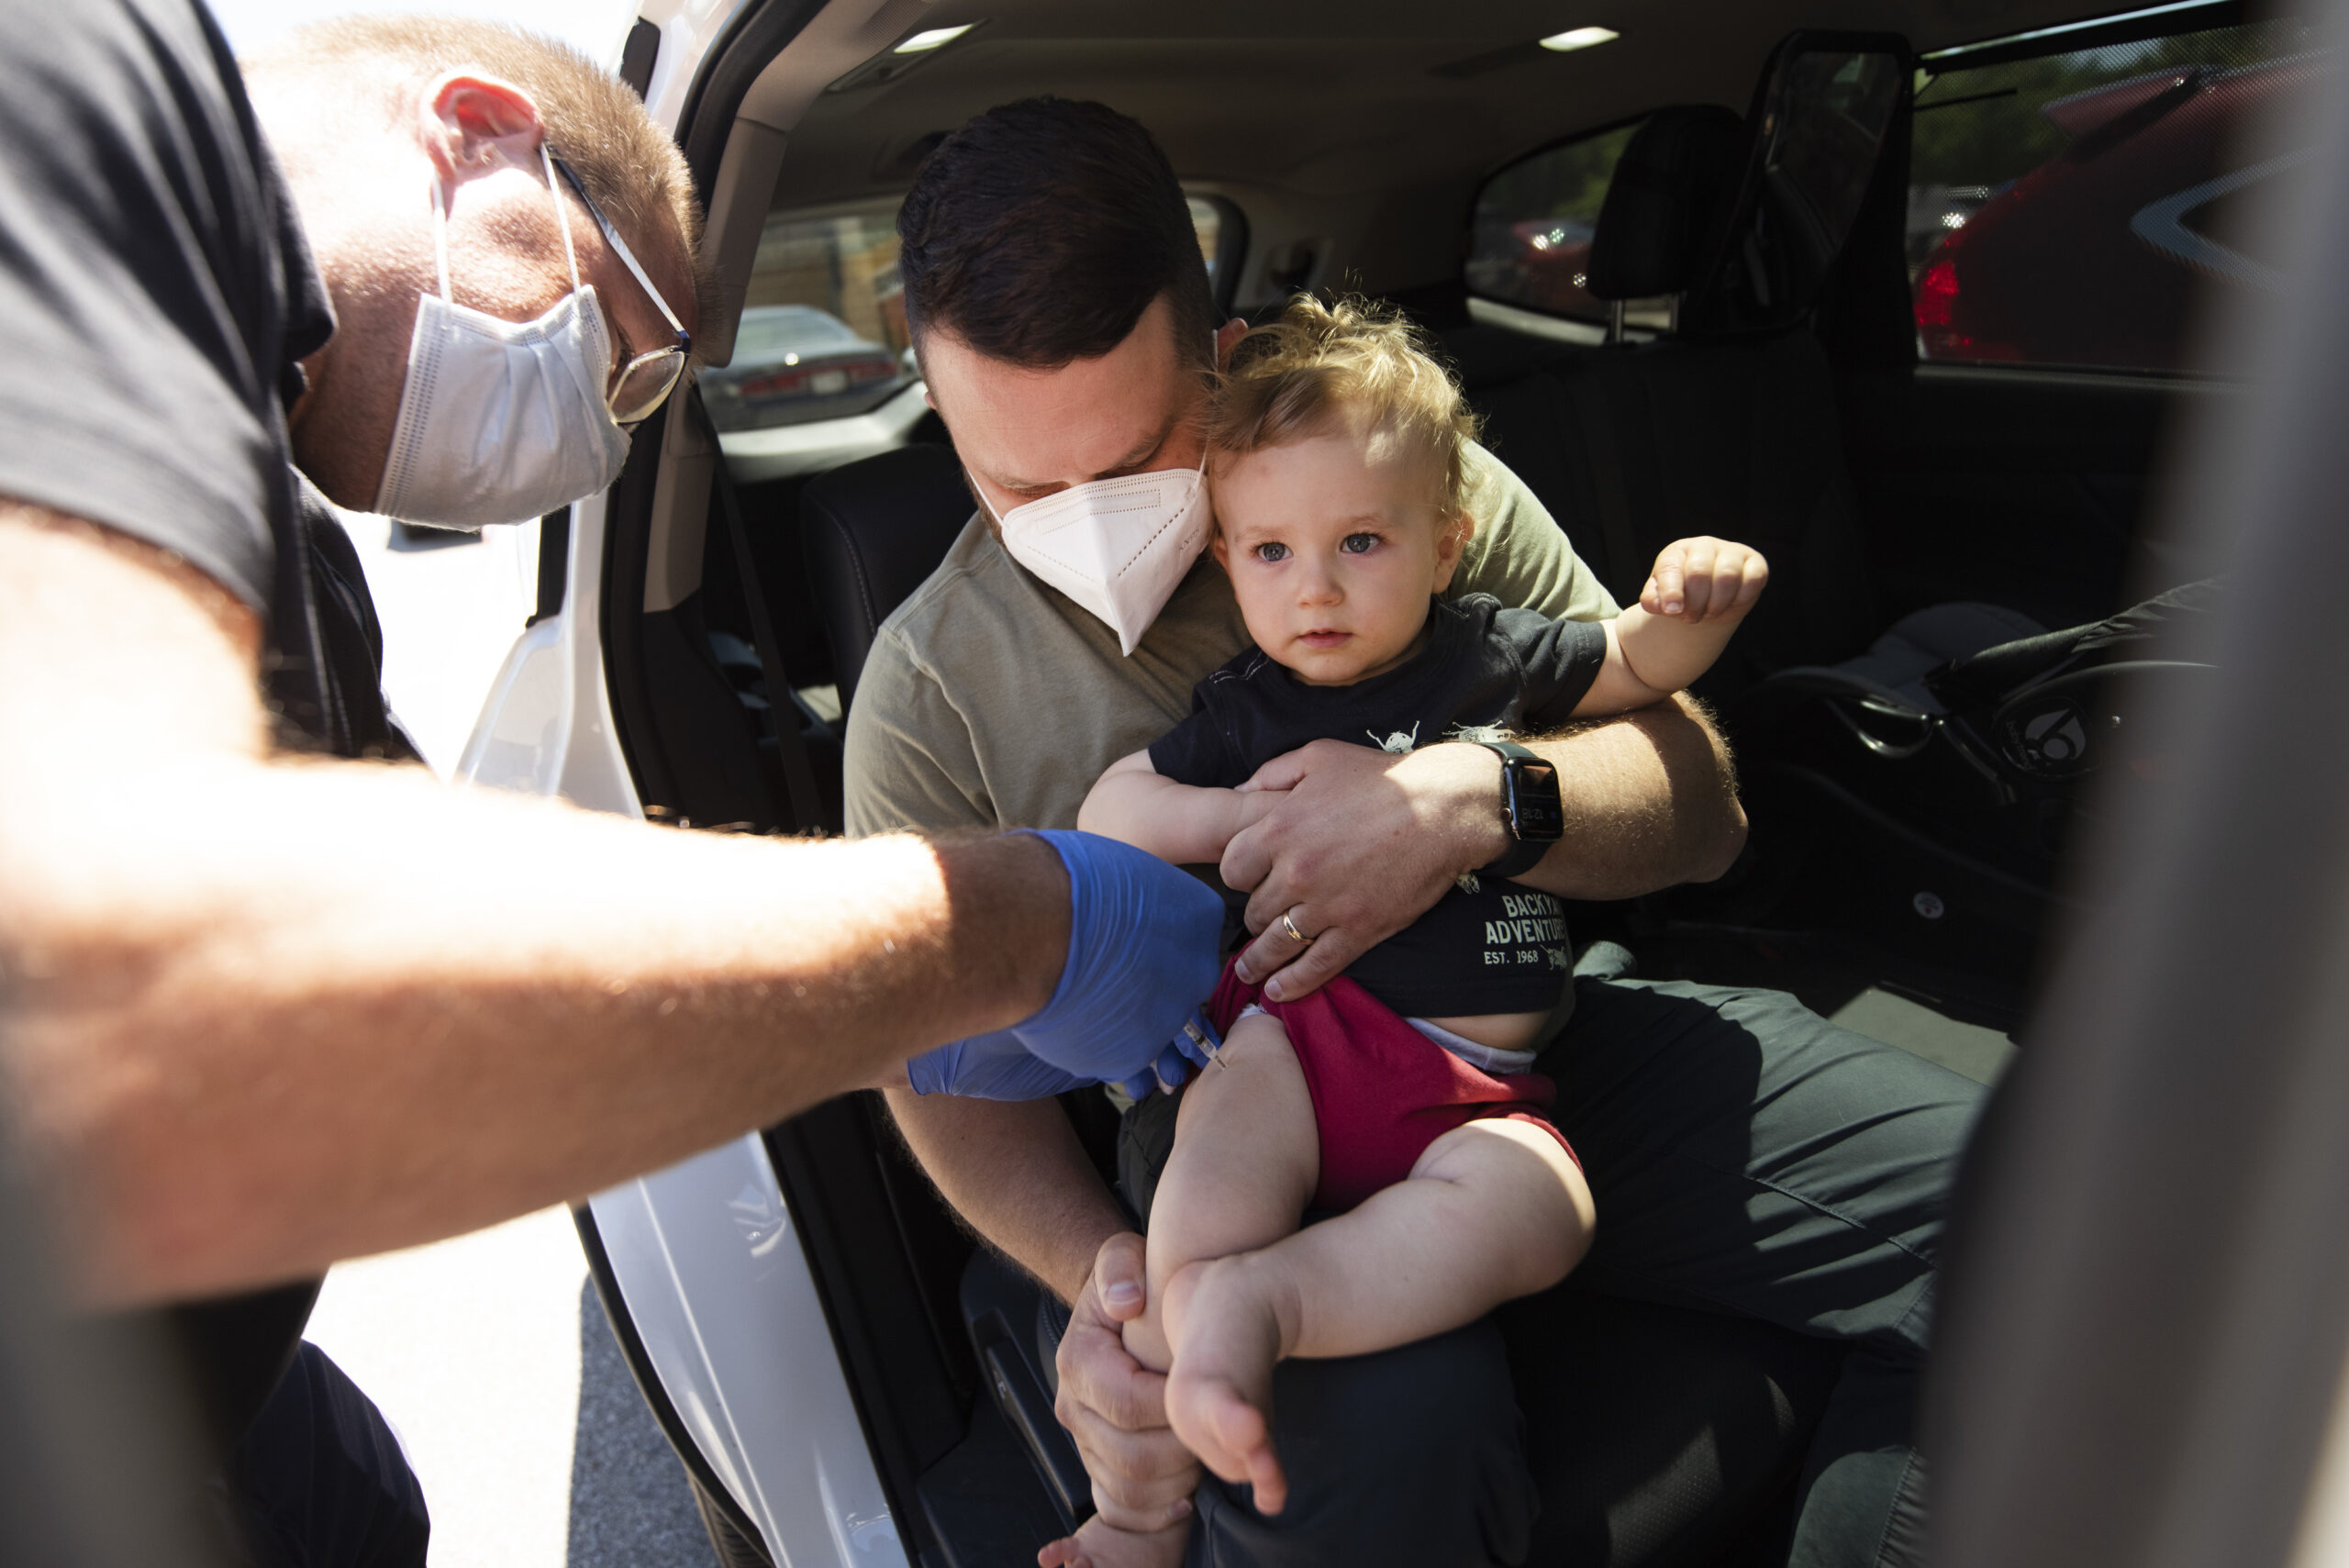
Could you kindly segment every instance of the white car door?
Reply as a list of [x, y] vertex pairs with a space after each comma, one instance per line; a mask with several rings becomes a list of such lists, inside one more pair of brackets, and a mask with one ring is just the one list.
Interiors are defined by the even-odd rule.
[[[648, 1389], [674, 1440], [683, 1433], [699, 1452], [685, 1457], [704, 1490], [713, 1477], [776, 1564], [891, 1568], [907, 1562], [782, 1186], [762, 1139], [751, 1134], [593, 1197], [587, 1206], [591, 1256], [600, 1242], [607, 1304], [624, 1309]], [[562, 797], [581, 806], [640, 817], [644, 815], [615, 729], [600, 614], [608, 496], [593, 496], [571, 507], [567, 529], [541, 526], [540, 548], [562, 550], [559, 605], [542, 590], [539, 615], [507, 651], [452, 773], [459, 784]], [[674, 130], [707, 55], [740, 8], [740, 0], [652, 0], [643, 7], [631, 52], [639, 58], [657, 31], [645, 97], [656, 121]], [[683, 397], [669, 406], [668, 445], [706, 453], [706, 444], [685, 435]], [[883, 7], [849, 0], [848, 31]], [[725, 238], [723, 197], [711, 225], [714, 243]], [[808, 30], [826, 31], [834, 5]]]

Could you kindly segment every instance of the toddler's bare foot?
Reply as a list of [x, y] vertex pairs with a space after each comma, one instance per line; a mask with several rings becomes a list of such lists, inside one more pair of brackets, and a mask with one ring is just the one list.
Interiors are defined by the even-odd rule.
[[1038, 1553], [1039, 1568], [1179, 1568], [1186, 1542], [1189, 1520], [1152, 1532], [1126, 1531], [1107, 1524], [1097, 1514], [1082, 1524], [1074, 1535], [1050, 1543]]
[[1169, 1279], [1164, 1307], [1174, 1354], [1165, 1393], [1170, 1427], [1207, 1468], [1227, 1482], [1251, 1484], [1257, 1509], [1278, 1514], [1286, 1505], [1286, 1481], [1272, 1445], [1270, 1423], [1272, 1376], [1284, 1345], [1283, 1310], [1294, 1318], [1296, 1305], [1267, 1282], [1244, 1256], [1191, 1263]]

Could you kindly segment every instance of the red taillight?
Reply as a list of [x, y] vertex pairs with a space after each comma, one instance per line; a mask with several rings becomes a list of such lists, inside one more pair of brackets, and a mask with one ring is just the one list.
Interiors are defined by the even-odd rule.
[[1932, 261], [1919, 279], [1915, 293], [1914, 312], [1918, 327], [1929, 332], [1935, 328], [1947, 329], [1953, 325], [1959, 289], [1955, 262], [1952, 258], [1943, 257]]
[[1916, 282], [1914, 314], [1924, 358], [1984, 361], [2019, 361], [2025, 357], [2013, 343], [1978, 337], [1979, 300], [1970, 314], [1977, 319], [1965, 321], [1959, 314], [1960, 288], [1955, 258], [1945, 254], [1932, 261]]
[[739, 389], [745, 397], [768, 397], [794, 395], [800, 391], [809, 373], [805, 368], [764, 376], [743, 383]]

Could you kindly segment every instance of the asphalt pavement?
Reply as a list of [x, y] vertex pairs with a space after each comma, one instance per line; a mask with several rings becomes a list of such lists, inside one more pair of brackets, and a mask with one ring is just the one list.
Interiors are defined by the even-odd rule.
[[432, 1514], [431, 1568], [707, 1568], [715, 1561], [680, 1464], [634, 1386], [595, 1295], [568, 1212], [558, 1207], [440, 1244], [340, 1265], [330, 1273], [307, 1334], [373, 1397], [401, 1435]]

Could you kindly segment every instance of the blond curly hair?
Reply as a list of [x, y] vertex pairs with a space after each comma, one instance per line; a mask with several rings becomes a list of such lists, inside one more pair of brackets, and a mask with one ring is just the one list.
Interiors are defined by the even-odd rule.
[[1430, 354], [1419, 332], [1394, 307], [1353, 295], [1325, 305], [1311, 295], [1298, 294], [1274, 322], [1251, 329], [1234, 347], [1209, 406], [1207, 434], [1218, 456], [1239, 456], [1344, 429], [1385, 432], [1420, 448], [1438, 461], [1442, 477], [1437, 500], [1449, 517], [1464, 517], [1469, 480], [1466, 450], [1478, 437], [1478, 421], [1452, 374]]

